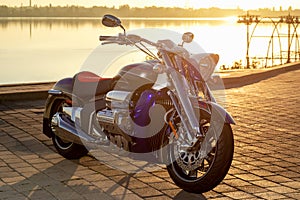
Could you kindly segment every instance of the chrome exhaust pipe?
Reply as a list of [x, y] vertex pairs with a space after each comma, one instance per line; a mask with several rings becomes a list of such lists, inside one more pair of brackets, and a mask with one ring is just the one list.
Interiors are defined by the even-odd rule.
[[94, 143], [95, 145], [95, 139], [88, 135], [83, 131], [82, 131], [80, 127], [76, 127], [76, 124], [66, 115], [62, 113], [57, 113], [52, 117], [51, 127], [54, 134], [61, 138], [61, 139], [78, 144], [84, 145], [88, 143]]

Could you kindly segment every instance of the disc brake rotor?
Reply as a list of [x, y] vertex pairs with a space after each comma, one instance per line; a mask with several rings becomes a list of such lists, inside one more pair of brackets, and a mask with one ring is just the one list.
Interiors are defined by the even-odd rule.
[[187, 171], [191, 171], [197, 169], [200, 165], [202, 163], [203, 159], [200, 159], [200, 151], [191, 152], [187, 152], [183, 150], [180, 149], [180, 146], [176, 146], [175, 153], [175, 154], [177, 158], [176, 160], [178, 165], [183, 169]]
[[[201, 155], [201, 145], [195, 150], [191, 151], [187, 151], [187, 147], [184, 146], [184, 141], [180, 141], [180, 140], [184, 140], [183, 138], [179, 138], [179, 141], [176, 141], [174, 145], [174, 153], [177, 164], [184, 170], [188, 171], [192, 171], [195, 170], [200, 167], [204, 160], [203, 155]], [[205, 133], [208, 131], [208, 127], [204, 126], [201, 126], [202, 132]], [[181, 135], [184, 135], [183, 130], [179, 125], [178, 133]], [[205, 123], [201, 124], [204, 125]]]

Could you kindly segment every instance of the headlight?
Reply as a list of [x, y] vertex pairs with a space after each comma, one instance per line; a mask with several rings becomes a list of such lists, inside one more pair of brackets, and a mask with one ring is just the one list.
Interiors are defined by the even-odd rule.
[[197, 62], [199, 67], [200, 73], [205, 81], [209, 80], [212, 75], [219, 60], [219, 56], [218, 54], [206, 53], [202, 53], [200, 54], [196, 54], [192, 55], [192, 58]]

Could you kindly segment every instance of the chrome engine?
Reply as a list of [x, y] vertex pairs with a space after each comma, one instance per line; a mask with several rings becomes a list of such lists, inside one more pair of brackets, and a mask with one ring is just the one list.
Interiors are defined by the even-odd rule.
[[126, 133], [127, 135], [131, 135], [133, 131], [133, 127], [131, 118], [130, 117], [129, 105], [131, 96], [131, 92], [123, 91], [109, 91], [106, 96], [107, 108], [103, 110], [101, 110], [97, 112], [97, 119], [101, 127], [102, 127], [107, 131], [111, 133], [117, 134]]
[[[145, 137], [145, 134], [151, 133], [158, 133], [164, 125], [163, 115], [165, 110], [169, 110], [166, 108], [170, 108], [171, 104], [171, 100], [161, 99], [162, 100], [157, 99], [157, 103], [161, 105], [156, 105], [152, 107], [153, 111], [157, 110], [160, 115], [156, 116], [159, 122], [153, 122], [160, 126], [148, 126], [144, 128], [149, 132], [140, 131], [145, 127], [137, 128], [137, 124], [132, 120], [133, 109], [137, 100], [140, 98], [140, 93], [135, 93], [133, 96], [132, 92], [124, 91], [119, 91], [115, 90], [107, 93], [106, 97], [106, 101], [107, 105], [105, 109], [98, 111], [96, 115], [96, 118], [101, 128], [106, 134], [111, 142], [122, 149], [126, 150], [131, 148], [136, 150], [138, 152], [143, 150], [140, 149], [155, 148], [160, 145], [158, 138], [154, 137], [151, 135], [147, 136], [147, 147], [138, 145], [133, 138], [139, 138], [140, 134], [144, 134], [142, 137]], [[165, 107], [165, 109], [160, 108]]]

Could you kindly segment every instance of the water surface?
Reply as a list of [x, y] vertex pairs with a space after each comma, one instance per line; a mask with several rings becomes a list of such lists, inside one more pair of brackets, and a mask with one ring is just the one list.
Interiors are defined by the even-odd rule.
[[[55, 81], [67, 76], [72, 76], [78, 71], [85, 60], [92, 50], [100, 44], [98, 40], [99, 35], [114, 35], [121, 31], [119, 28], [112, 29], [102, 26], [99, 18], [0, 18], [0, 67], [1, 71], [0, 78], [0, 84], [6, 84], [25, 83]], [[150, 19], [146, 18], [140, 19], [128, 18], [123, 20], [123, 26], [130, 30], [140, 28], [164, 28], [183, 33], [183, 32], [190, 31], [194, 33], [197, 41], [207, 52], [219, 53], [220, 57], [219, 65], [230, 65], [237, 60], [244, 59], [246, 50], [246, 27], [242, 24], [237, 24], [235, 18], [214, 18], [180, 19]], [[266, 50], [257, 47], [257, 52], [263, 54]], [[272, 30], [272, 27], [265, 26], [265, 30]]]

